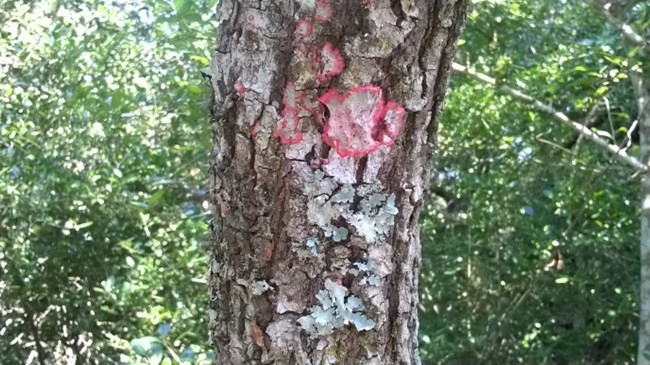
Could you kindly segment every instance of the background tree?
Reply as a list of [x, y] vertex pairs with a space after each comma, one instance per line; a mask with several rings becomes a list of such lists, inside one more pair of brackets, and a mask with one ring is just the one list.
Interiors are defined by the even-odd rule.
[[211, 198], [215, 228], [212, 237], [210, 327], [212, 341], [221, 364], [264, 363], [417, 364], [417, 285], [420, 262], [419, 218], [429, 178], [429, 165], [456, 42], [464, 20], [465, 1], [418, 1], [410, 2], [321, 0], [316, 2], [267, 1], [261, 6], [244, 1], [223, 1], [219, 6], [219, 37], [214, 58], [212, 83], [215, 96], [213, 129], [215, 148], [213, 156]]
[[[430, 215], [424, 218], [424, 238], [421, 330], [423, 359], [432, 363], [534, 363], [538, 364], [577, 363], [598, 364], [635, 362], [636, 351], [638, 260], [638, 170], [634, 164], [621, 163], [607, 151], [556, 121], [554, 116], [523, 103], [511, 95], [467, 76], [455, 75], [442, 124], [436, 172], [432, 185], [439, 198], [431, 201]], [[635, 160], [639, 155], [635, 118], [639, 114], [629, 76], [634, 62], [622, 43], [618, 29], [609, 25], [589, 4], [577, 1], [558, 3], [519, 1], [485, 1], [474, 5], [459, 50], [458, 61], [496, 79], [498, 84], [522, 91], [573, 120], [580, 122], [607, 142], [622, 148]], [[647, 3], [636, 2], [633, 25], [641, 30], [647, 15]], [[546, 267], [559, 252], [562, 256], [564, 270], [557, 270], [557, 264]]]
[[210, 140], [205, 119], [209, 92], [197, 70], [208, 65], [214, 24], [209, 19], [211, 4], [202, 1], [150, 2], [120, 0], [97, 3], [92, 1], [1, 1], [0, 6], [0, 313], [0, 364], [133, 363], [142, 355], [161, 360], [164, 352], [171, 358], [197, 363], [208, 360], [204, 284], [192, 282], [206, 274], [206, 230], [201, 205], [207, 179], [205, 160]]

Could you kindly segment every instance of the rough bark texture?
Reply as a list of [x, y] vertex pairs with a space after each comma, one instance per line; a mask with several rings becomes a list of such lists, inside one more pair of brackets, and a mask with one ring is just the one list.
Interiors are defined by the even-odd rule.
[[[639, 337], [639, 346], [638, 351], [637, 364], [642, 365], [650, 365], [650, 171], [643, 171], [641, 185], [642, 203], [640, 255], [641, 261], [640, 310]], [[650, 166], [650, 82], [642, 72], [633, 72], [631, 78], [633, 82], [635, 90], [639, 112], [640, 142], [641, 161], [644, 166]]]
[[417, 349], [417, 293], [420, 262], [419, 217], [429, 178], [429, 165], [455, 47], [465, 16], [466, 0], [268, 0], [246, 1], [222, 0], [212, 80], [214, 94], [211, 199], [213, 206], [212, 256], [209, 273], [210, 292], [210, 336], [220, 364], [420, 364]]

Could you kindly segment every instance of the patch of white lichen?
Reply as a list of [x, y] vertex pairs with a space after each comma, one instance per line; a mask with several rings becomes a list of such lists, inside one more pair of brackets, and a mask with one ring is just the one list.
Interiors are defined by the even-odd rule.
[[353, 295], [348, 295], [348, 290], [343, 286], [328, 279], [325, 282], [325, 289], [319, 291], [316, 297], [319, 301], [321, 305], [313, 306], [309, 309], [310, 314], [304, 316], [299, 318], [298, 322], [305, 331], [313, 338], [320, 336], [327, 335], [343, 327], [348, 324], [352, 324], [357, 330], [362, 331], [370, 330], [375, 327], [375, 323], [364, 314], [364, 306], [361, 300], [357, 297]]
[[[314, 226], [310, 236], [305, 240], [300, 255], [315, 257], [321, 256], [323, 245], [335, 243], [344, 243], [353, 235], [366, 242], [371, 248], [369, 252], [381, 248], [392, 226], [398, 210], [395, 204], [395, 195], [384, 191], [376, 185], [366, 184], [355, 186], [349, 183], [341, 183], [334, 177], [328, 176], [320, 169], [308, 175], [302, 191], [307, 198], [307, 219]], [[350, 324], [360, 331], [368, 330], [375, 327], [374, 321], [367, 317], [364, 306], [360, 298], [348, 294], [347, 288], [327, 278], [324, 290], [319, 291], [316, 297], [320, 304], [310, 307], [307, 314], [298, 320], [299, 324], [312, 338], [329, 334], [338, 329]], [[369, 288], [381, 286], [382, 272], [381, 264], [369, 258], [364, 262], [351, 262], [344, 258], [349, 252], [345, 245], [333, 246], [332, 255], [340, 258], [330, 263], [330, 271], [342, 274], [350, 273], [359, 278], [361, 285], [365, 285]], [[342, 249], [341, 256], [336, 253]]]
[[250, 289], [252, 294], [255, 295], [260, 295], [267, 291], [268, 290], [273, 290], [273, 289], [269, 284], [268, 282], [264, 280], [259, 280], [261, 281], [257, 281], [252, 284]]
[[[394, 222], [394, 218], [398, 211], [395, 205], [395, 195], [385, 193], [369, 187], [358, 189], [349, 183], [339, 185], [334, 178], [325, 176], [323, 171], [317, 170], [304, 186], [303, 193], [308, 197], [307, 210], [307, 215], [309, 222], [320, 227], [325, 238], [330, 238], [335, 242], [345, 241], [350, 233], [348, 227], [354, 227], [356, 235], [363, 237], [369, 243], [375, 243], [387, 235]], [[359, 200], [357, 206], [353, 207], [355, 199]], [[341, 222], [347, 222], [347, 227], [342, 226]]]
[[374, 286], [379, 286], [381, 282], [380, 276], [375, 273], [377, 270], [375, 263], [372, 261], [368, 261], [367, 263], [357, 262], [354, 263], [353, 268], [347, 271], [356, 276], [362, 276], [361, 283], [362, 285], [367, 284]]

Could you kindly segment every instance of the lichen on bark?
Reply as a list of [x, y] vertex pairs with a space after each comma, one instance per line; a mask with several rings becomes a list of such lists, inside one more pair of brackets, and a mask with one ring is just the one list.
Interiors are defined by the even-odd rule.
[[[417, 364], [417, 278], [420, 260], [418, 219], [428, 181], [428, 166], [454, 49], [465, 16], [465, 0], [300, 0], [221, 0], [219, 28], [213, 67], [213, 150], [211, 168], [211, 198], [214, 223], [209, 281], [211, 297], [209, 315], [210, 337], [220, 364]], [[333, 113], [318, 100], [331, 89], [341, 95], [362, 85], [372, 85], [381, 91], [379, 118], [365, 137], [380, 142], [365, 153], [343, 156], [322, 137]]]

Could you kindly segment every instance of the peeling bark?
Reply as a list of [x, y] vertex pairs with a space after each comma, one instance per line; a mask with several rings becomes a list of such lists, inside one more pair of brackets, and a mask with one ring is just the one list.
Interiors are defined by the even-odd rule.
[[[211, 199], [214, 221], [209, 281], [211, 295], [209, 329], [218, 364], [420, 364], [417, 349], [417, 292], [420, 263], [419, 216], [429, 179], [429, 162], [434, 149], [438, 120], [441, 112], [457, 38], [464, 23], [466, 0], [221, 0], [217, 46], [213, 62], [213, 150], [211, 168]], [[326, 106], [318, 99], [335, 89], [338, 95], [349, 95], [349, 100], [329, 98]], [[355, 94], [355, 90], [373, 90], [367, 95]]]

